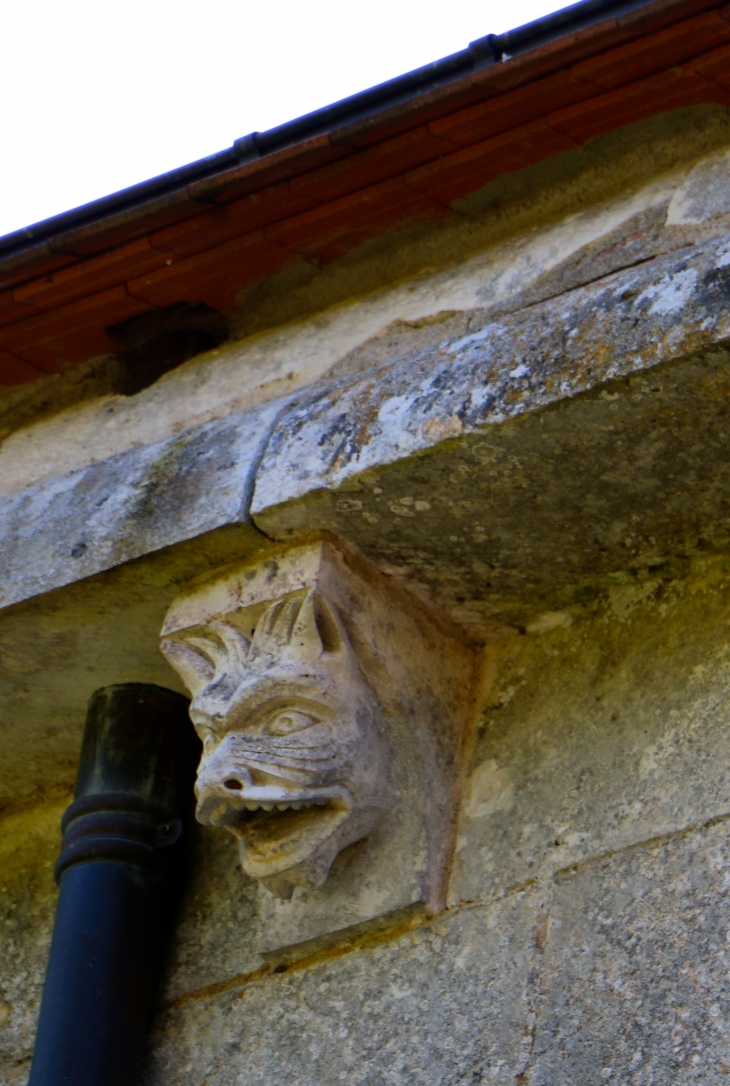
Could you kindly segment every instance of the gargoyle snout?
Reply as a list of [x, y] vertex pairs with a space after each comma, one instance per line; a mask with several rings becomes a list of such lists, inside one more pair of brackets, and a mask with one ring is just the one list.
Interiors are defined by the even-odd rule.
[[241, 801], [243, 793], [254, 784], [248, 770], [216, 752], [208, 758], [204, 757], [200, 764], [195, 788], [197, 799], [197, 818], [201, 823], [217, 825], [228, 825], [237, 820], [241, 809]]

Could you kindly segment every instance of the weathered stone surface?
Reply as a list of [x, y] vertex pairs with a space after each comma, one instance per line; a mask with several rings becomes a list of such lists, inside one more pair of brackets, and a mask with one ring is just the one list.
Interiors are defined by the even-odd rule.
[[273, 976], [221, 994], [200, 995], [166, 1011], [159, 1020], [145, 1086], [199, 1086], [253, 1086], [276, 1081], [305, 1086], [328, 1086], [346, 1082], [354, 1084], [462, 1084], [487, 1083], [512, 1084], [524, 1061], [525, 1039], [529, 1038], [533, 996], [530, 973], [535, 956], [535, 933], [539, 925], [540, 897], [536, 892], [530, 899], [520, 895], [486, 908], [467, 911], [388, 942], [383, 942], [310, 967]]
[[267, 523], [265, 511], [323, 487], [336, 488], [364, 471], [380, 468], [464, 434], [489, 432], [489, 428], [603, 384], [723, 341], [730, 333], [730, 237], [726, 236], [704, 246], [658, 259], [634, 270], [625, 271], [501, 321], [470, 328], [468, 336], [425, 351], [419, 359], [410, 359], [306, 397], [283, 418], [272, 434], [257, 477], [251, 511], [263, 526]]
[[162, 997], [165, 1003], [217, 984], [226, 984], [238, 977], [244, 977], [264, 965], [255, 945], [258, 906], [256, 882], [243, 874], [236, 862], [236, 846], [233, 840], [206, 827], [198, 826], [196, 830], [196, 845], [188, 884], [176, 922]]
[[714, 153], [704, 158], [692, 168], [674, 193], [667, 212], [667, 222], [669, 226], [703, 223], [718, 217], [730, 216], [730, 189], [728, 185], [728, 179], [730, 175], [730, 152], [726, 149]]
[[64, 590], [65, 600], [53, 594], [6, 611], [0, 629], [0, 697], [3, 701], [0, 722], [0, 802], [16, 801], [42, 803], [47, 792], [60, 788], [73, 789], [88, 699], [96, 688], [112, 683], [133, 681], [148, 682], [183, 690], [175, 675], [156, 650], [157, 631], [174, 589], [160, 584], [140, 570], [138, 588], [122, 584], [118, 575], [109, 575], [112, 585], [87, 584]]
[[607, 1080], [647, 1086], [701, 1082], [722, 1084], [730, 1066], [727, 1026], [730, 1000], [727, 900], [730, 864], [728, 821], [679, 834], [567, 871], [556, 879], [490, 904], [463, 909], [392, 941], [364, 947], [330, 961], [313, 959], [287, 972], [220, 992], [201, 992], [164, 1012], [158, 1022], [145, 1084], [191, 1086], [203, 1081], [213, 1086], [285, 1080], [298, 1084], [373, 1083], [533, 1083], [537, 1086], [575, 1086]]
[[565, 868], [710, 819], [730, 816], [730, 735], [727, 724], [730, 701], [730, 567], [726, 559], [697, 559], [693, 574], [683, 582], [663, 578], [662, 570], [614, 580], [609, 602], [571, 625], [569, 613], [545, 613], [526, 636], [516, 636], [496, 649], [496, 677], [480, 726], [464, 801], [451, 889], [451, 902], [489, 897], [534, 879], [545, 880]]
[[[727, 154], [686, 166], [691, 143], [686, 122], [666, 163], [683, 168], [600, 207], [594, 193], [616, 191], [616, 173], [593, 146], [572, 157], [591, 159], [556, 223], [533, 203], [534, 234], [514, 232], [523, 190], [485, 193], [458, 226], [473, 247], [446, 251], [445, 234], [407, 258], [429, 271], [363, 299], [357, 270], [335, 269], [346, 305], [193, 364], [134, 402], [98, 402], [17, 434], [1, 451], [10, 489], [101, 455], [92, 434], [119, 448], [168, 439], [25, 494], [0, 509], [36, 519], [49, 546], [21, 526], [13, 574], [22, 592], [42, 594], [3, 612], [0, 795], [39, 803], [73, 778], [86, 698], [98, 685], [127, 679], [176, 686], [177, 678], [156, 651], [156, 633], [181, 581], [246, 557], [267, 542], [246, 519], [245, 496], [274, 415], [249, 413], [251, 442], [234, 419], [171, 438], [179, 430], [337, 372], [338, 383], [309, 391], [310, 421], [291, 408], [262, 475], [258, 525], [281, 539], [322, 528], [342, 536], [412, 591], [501, 642], [489, 650], [494, 676], [466, 782], [450, 913], [436, 920], [391, 918], [392, 929], [340, 935], [262, 958], [260, 932], [269, 922], [251, 881], [235, 868], [235, 843], [202, 831], [191, 889], [182, 911], [147, 1077], [148, 1086], [237, 1086], [238, 1082], [479, 1084], [566, 1086], [608, 1081], [634, 1086], [722, 1082], [728, 1073], [727, 888], [730, 882], [727, 710], [730, 703], [730, 515], [729, 246], [706, 240], [727, 229]], [[11, 1086], [25, 1083], [54, 901], [51, 874], [63, 798], [52, 810], [8, 814], [0, 822], [0, 914], [11, 937], [0, 941], [0, 1078]], [[485, 247], [476, 215], [486, 210], [510, 239], [498, 249]], [[291, 312], [311, 312], [336, 298], [313, 289], [308, 303], [293, 297]], [[636, 128], [629, 156], [638, 170], [647, 151]], [[119, 420], [105, 432], [107, 407], [119, 408]], [[280, 485], [306, 470], [291, 492]]]
[[425, 455], [408, 457], [389, 467], [362, 472], [339, 489], [322, 488], [297, 501], [259, 513], [255, 519], [269, 534], [286, 538], [322, 528], [350, 541], [385, 571], [460, 621], [489, 629], [500, 623], [527, 627], [540, 613], [585, 607], [591, 601], [607, 597], [622, 576], [629, 583], [660, 567], [662, 579], [685, 578], [689, 559], [730, 548], [727, 495], [730, 484], [730, 447], [728, 443], [728, 353], [717, 348], [697, 357], [618, 380], [548, 408], [496, 426], [487, 433], [445, 442]]
[[282, 404], [269, 404], [255, 411], [215, 422], [170, 440], [125, 453], [0, 500], [1, 549], [0, 556], [0, 606], [5, 606], [102, 571], [144, 554], [199, 535], [228, 524], [249, 524], [248, 509], [252, 479], [264, 444]]
[[56, 892], [52, 871], [60, 840], [60, 816], [70, 796], [41, 807], [7, 814], [0, 820], [0, 1081], [6, 1086], [21, 1086], [27, 1081], [55, 910]]
[[575, 872], [557, 882], [548, 912], [545, 960], [540, 972], [541, 999], [526, 1079], [532, 1086], [577, 1086], [605, 1081], [645, 1086], [725, 1083], [730, 1072], [730, 958], [728, 904], [730, 857], [728, 822], [650, 847], [631, 851]]
[[[367, 941], [339, 957], [324, 953], [257, 980], [239, 967], [257, 964], [245, 954], [249, 902], [244, 893], [227, 915], [214, 908], [206, 885], [225, 872], [211, 840], [186, 904], [173, 962], [185, 983], [167, 989], [173, 1004], [158, 1017], [144, 1086], [231, 1086], [282, 1079], [304, 1086], [348, 1082], [498, 1083], [511, 1086], [516, 1078], [541, 1086], [577, 1086], [606, 1079], [650, 1086], [667, 1083], [723, 1083], [729, 1054], [726, 1027], [730, 1003], [727, 901], [730, 859], [727, 818], [706, 828], [667, 836], [585, 864], [496, 902], [463, 908], [425, 925]], [[4, 916], [11, 938], [5, 940], [0, 1011], [11, 1008], [3, 1030], [3, 1081], [18, 1086], [26, 1081], [54, 899], [50, 867], [56, 847], [59, 808], [20, 816], [29, 826], [2, 824], [15, 849], [15, 861], [4, 852]]]
[[[246, 500], [256, 471], [255, 523], [278, 539], [324, 527], [351, 539], [379, 561], [411, 568], [413, 580], [462, 620], [457, 597], [480, 599], [494, 614], [504, 609], [492, 589], [502, 578], [524, 581], [556, 560], [537, 553], [547, 542], [556, 547], [562, 520], [569, 528], [562, 540], [566, 578], [576, 584], [587, 570], [615, 564], [612, 540], [640, 490], [646, 537], [666, 537], [642, 547], [670, 552], [680, 537], [722, 533], [723, 459], [707, 459], [707, 445], [725, 441], [725, 354], [706, 348], [730, 335], [730, 240], [723, 238], [680, 254], [672, 254], [484, 327], [453, 343], [307, 396], [299, 407], [275, 402], [248, 414], [202, 427], [168, 443], [129, 453], [4, 499], [4, 600], [17, 600], [225, 524], [246, 522]], [[460, 571], [450, 596], [433, 583], [446, 574], [441, 544]], [[575, 506], [596, 508], [596, 531], [572, 547], [588, 524]], [[661, 369], [657, 364], [703, 349], [689, 367]], [[690, 509], [681, 493], [664, 500], [680, 478], [694, 500]], [[462, 539], [459, 525], [445, 537], [445, 513], [474, 537]], [[697, 503], [697, 471], [713, 492]], [[259, 471], [255, 467], [272, 426], [273, 430]]]

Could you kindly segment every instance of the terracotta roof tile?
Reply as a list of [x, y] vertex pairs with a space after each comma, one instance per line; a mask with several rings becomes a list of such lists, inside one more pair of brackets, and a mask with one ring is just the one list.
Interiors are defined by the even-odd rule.
[[14, 298], [12, 290], [0, 294], [0, 327], [2, 327], [33, 316], [39, 312], [36, 308], [32, 306], [19, 304]]
[[60, 372], [81, 361], [112, 351], [114, 347], [104, 331], [107, 326], [149, 309], [146, 304], [130, 297], [123, 287], [116, 287], [109, 290], [29, 320], [15, 324], [0, 330], [0, 350], [8, 352], [48, 373]]
[[616, 88], [679, 64], [725, 41], [730, 41], [730, 22], [723, 19], [717, 11], [710, 11], [695, 18], [679, 23], [578, 64], [572, 68], [572, 73], [576, 78], [586, 80], [606, 89]]
[[326, 133], [268, 155], [263, 159], [257, 159], [188, 185], [188, 192], [192, 198], [203, 201], [229, 202], [258, 191], [309, 169], [340, 157], [348, 153], [347, 147], [333, 146]]
[[619, 127], [640, 121], [655, 115], [691, 105], [711, 102], [730, 105], [730, 97], [722, 89], [687, 69], [675, 68], [644, 80], [599, 96], [548, 115], [548, 122], [552, 128], [581, 143]]
[[444, 85], [423, 92], [416, 97], [397, 103], [381, 111], [375, 116], [366, 116], [336, 129], [329, 137], [334, 147], [344, 144], [357, 148], [366, 148], [398, 136], [417, 126], [421, 126], [448, 114], [455, 109], [465, 108], [489, 95], [490, 91], [481, 86], [475, 86], [471, 73]]
[[281, 182], [235, 201], [222, 205], [216, 205], [209, 211], [152, 235], [150, 242], [157, 248], [184, 256], [195, 254], [261, 228], [281, 219], [315, 206], [315, 201], [302, 194], [291, 192], [287, 182]]
[[147, 239], [143, 238], [80, 264], [76, 264], [18, 288], [14, 293], [15, 300], [42, 309], [56, 309], [88, 295], [89, 283], [93, 281], [96, 291], [124, 284], [128, 279], [172, 262], [175, 258], [152, 247]]
[[[720, 8], [717, 0], [651, 0], [630, 12], [550, 38], [550, 25], [537, 46], [480, 69], [472, 69], [473, 50], [436, 63], [437, 77], [407, 76], [388, 90], [390, 104], [381, 108], [381, 88], [355, 99], [346, 125], [339, 105], [314, 118], [313, 124], [334, 124], [332, 130], [300, 138], [311, 118], [250, 139], [251, 149], [281, 147], [235, 166], [233, 149], [84, 209], [21, 234], [5, 249], [0, 265], [0, 366], [25, 381], [37, 366], [52, 373], [112, 348], [103, 328], [146, 309], [182, 301], [206, 303], [223, 312], [235, 304], [238, 293], [294, 259], [328, 263], [387, 232], [452, 214], [448, 207], [498, 177], [523, 168], [623, 126], [671, 110], [710, 101], [730, 106], [730, 3]], [[248, 144], [236, 145], [243, 157]]]
[[575, 147], [575, 141], [553, 129], [543, 120], [538, 120], [456, 152], [407, 175], [406, 180], [409, 187], [424, 193], [445, 204], [449, 204], [479, 189], [498, 176], [521, 169], [550, 156]]
[[627, 12], [617, 17], [618, 27], [640, 35], [649, 34], [664, 27], [699, 14], [705, 11], [718, 8], [718, 0], [653, 0], [653, 2]]
[[707, 79], [712, 81], [726, 90], [730, 90], [730, 44], [692, 60], [688, 67], [692, 70]]
[[29, 383], [36, 380], [43, 375], [43, 371], [38, 369], [19, 358], [7, 352], [0, 350], [0, 386], [10, 387]]
[[289, 183], [293, 192], [305, 193], [319, 201], [333, 200], [404, 172], [409, 169], [454, 150], [454, 144], [431, 133], [426, 125], [422, 125], [367, 149], [356, 153], [294, 179]]
[[569, 105], [599, 93], [596, 87], [577, 79], [568, 71], [562, 71], [448, 116], [429, 125], [430, 129], [434, 134], [445, 138], [458, 145], [469, 145], [509, 129], [513, 129], [545, 115], [546, 102], [555, 108]]
[[291, 258], [291, 254], [265, 237], [263, 231], [258, 231], [177, 262], [170, 267], [166, 267], [130, 281], [128, 285], [129, 294], [156, 307], [163, 307], [177, 302], [204, 303], [221, 312], [228, 310], [235, 304], [237, 294], [253, 282], [271, 274]]
[[201, 210], [200, 206], [190, 197], [186, 189], [182, 188], [161, 197], [150, 198], [144, 205], [109, 214], [102, 219], [59, 234], [51, 244], [55, 250], [81, 257], [90, 257], [149, 234], [171, 224], [193, 216]]
[[45, 242], [33, 246], [4, 259], [0, 268], [0, 291], [38, 277], [47, 275], [60, 268], [76, 263], [76, 258], [72, 255], [54, 251], [49, 243]]
[[324, 264], [332, 262], [363, 243], [395, 228], [404, 228], [428, 221], [434, 221], [450, 215], [449, 210], [425, 197], [419, 197], [399, 178], [383, 182], [322, 206], [267, 229], [266, 236], [305, 258]]

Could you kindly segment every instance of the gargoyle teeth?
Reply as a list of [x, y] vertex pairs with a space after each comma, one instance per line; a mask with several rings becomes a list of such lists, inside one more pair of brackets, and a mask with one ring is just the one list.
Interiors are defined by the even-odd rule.
[[263, 810], [267, 812], [271, 812], [275, 809], [279, 811], [294, 810], [300, 810], [303, 808], [324, 807], [329, 805], [329, 799], [325, 798], [319, 798], [308, 801], [304, 800], [275, 802], [271, 801], [243, 800], [243, 805], [247, 810], [251, 812]]

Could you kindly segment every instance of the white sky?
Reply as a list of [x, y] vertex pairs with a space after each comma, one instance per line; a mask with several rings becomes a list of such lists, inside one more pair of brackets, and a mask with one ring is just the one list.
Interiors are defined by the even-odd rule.
[[0, 15], [3, 60], [0, 69], [0, 236], [228, 147], [237, 138], [255, 130], [262, 131], [466, 47], [471, 40], [518, 26], [566, 5], [557, 0], [371, 0], [360, 4], [339, 0], [112, 0], [5, 0]]

